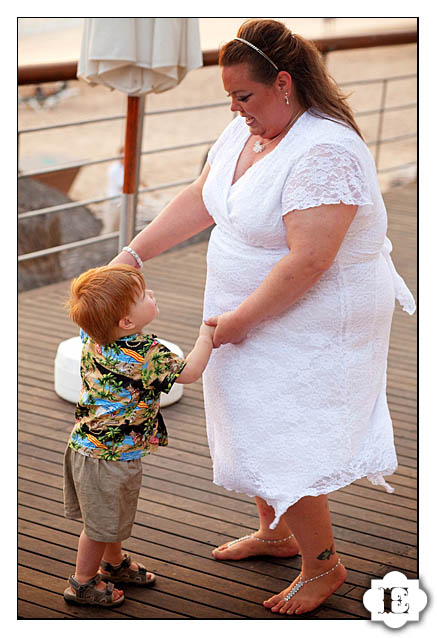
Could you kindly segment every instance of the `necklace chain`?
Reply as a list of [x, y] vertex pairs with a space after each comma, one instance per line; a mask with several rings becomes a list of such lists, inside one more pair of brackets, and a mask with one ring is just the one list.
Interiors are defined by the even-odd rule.
[[259, 153], [263, 152], [266, 146], [274, 141], [282, 134], [294, 124], [294, 123], [303, 112], [304, 111], [299, 111], [276, 136], [271, 139], [267, 142], [263, 144], [258, 140], [254, 143], [253, 150], [255, 153]]

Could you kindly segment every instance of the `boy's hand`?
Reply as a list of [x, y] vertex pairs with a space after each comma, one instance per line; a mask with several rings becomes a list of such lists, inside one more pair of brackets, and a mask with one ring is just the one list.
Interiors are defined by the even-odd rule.
[[215, 326], [211, 326], [207, 325], [204, 323], [203, 322], [201, 326], [200, 325], [199, 336], [204, 336], [208, 337], [211, 341], [211, 343], [213, 342], [213, 338], [215, 330]]

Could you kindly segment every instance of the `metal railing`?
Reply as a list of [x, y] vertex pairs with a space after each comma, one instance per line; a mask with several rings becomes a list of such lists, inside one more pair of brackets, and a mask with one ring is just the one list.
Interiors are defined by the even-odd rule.
[[[361, 85], [380, 84], [382, 88], [379, 108], [355, 112], [356, 118], [378, 115], [377, 137], [366, 144], [375, 147], [375, 162], [379, 173], [397, 171], [416, 165], [415, 161], [383, 169], [379, 169], [380, 151], [383, 145], [415, 138], [416, 132], [387, 138], [382, 137], [384, 119], [385, 113], [416, 108], [416, 102], [391, 106], [386, 106], [388, 83], [417, 78], [415, 73], [406, 75], [340, 83], [342, 88]], [[418, 40], [416, 31], [410, 31], [366, 36], [351, 36], [340, 38], [325, 38], [314, 41], [324, 56], [333, 51], [379, 46], [391, 46], [401, 44], [414, 43]], [[77, 62], [20, 67], [18, 71], [18, 81], [19, 85], [71, 80], [76, 80]], [[22, 262], [76, 248], [110, 240], [119, 237], [119, 231], [19, 255], [18, 261]], [[21, 213], [19, 217], [19, 221], [28, 219], [119, 199], [119, 194], [112, 197], [100, 197], [47, 207]], [[122, 158], [119, 156], [112, 156], [99, 159], [61, 164], [45, 169], [23, 171], [19, 170], [18, 179], [40, 177], [53, 172], [108, 163]], [[87, 125], [92, 125], [125, 119], [125, 115], [116, 115], [108, 117], [96, 118], [38, 127], [25, 128], [18, 131], [18, 140], [23, 135], [57, 129]], [[162, 115], [175, 114], [202, 109], [212, 109], [230, 106], [228, 100], [186, 107], [145, 111], [144, 115], [148, 117]], [[157, 148], [140, 152], [142, 156], [190, 148], [211, 146], [216, 139], [208, 139], [196, 142]], [[137, 194], [149, 193], [186, 185], [192, 182], [196, 177], [137, 189]], [[218, 51], [207, 51], [203, 53], [204, 66], [216, 65], [218, 61]]]
[[381, 100], [379, 108], [363, 111], [359, 111], [355, 113], [356, 117], [362, 117], [372, 115], [379, 115], [377, 136], [375, 140], [366, 141], [366, 145], [370, 147], [375, 146], [375, 164], [378, 172], [381, 173], [397, 171], [416, 164], [415, 161], [383, 169], [379, 169], [380, 150], [382, 145], [417, 138], [417, 133], [412, 133], [386, 138], [382, 138], [384, 115], [389, 112], [395, 112], [404, 110], [417, 108], [417, 102], [412, 102], [405, 104], [388, 107], [386, 103], [389, 83], [408, 80], [413, 80], [417, 78], [417, 74], [408, 74], [386, 78], [379, 78], [368, 80], [358, 80], [340, 84], [342, 89], [347, 87], [360, 85], [365, 86], [377, 84], [381, 84], [382, 88], [381, 95]]

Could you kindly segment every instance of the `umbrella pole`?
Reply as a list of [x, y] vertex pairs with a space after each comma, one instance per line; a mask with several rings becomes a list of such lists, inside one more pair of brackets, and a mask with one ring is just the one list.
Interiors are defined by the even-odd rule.
[[144, 109], [145, 97], [128, 96], [126, 122], [125, 142], [124, 149], [124, 177], [120, 223], [119, 244], [119, 251], [133, 239], [135, 232], [137, 194], [139, 179], [139, 172], [141, 156], [142, 134], [142, 122], [144, 114]]

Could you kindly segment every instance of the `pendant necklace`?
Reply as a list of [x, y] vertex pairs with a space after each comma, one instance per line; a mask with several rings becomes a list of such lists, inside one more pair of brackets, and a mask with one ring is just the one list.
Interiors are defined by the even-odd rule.
[[275, 137], [271, 139], [267, 142], [263, 144], [258, 140], [254, 143], [253, 150], [255, 153], [259, 153], [263, 152], [266, 146], [271, 143], [279, 137], [285, 131], [291, 127], [298, 118], [304, 111], [299, 111], [296, 115]]

